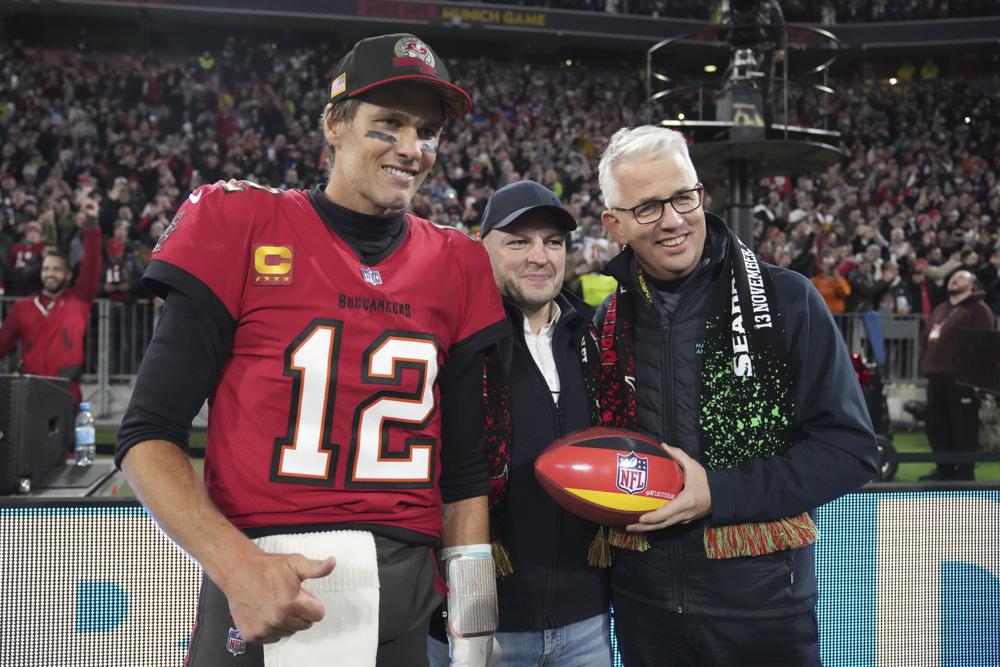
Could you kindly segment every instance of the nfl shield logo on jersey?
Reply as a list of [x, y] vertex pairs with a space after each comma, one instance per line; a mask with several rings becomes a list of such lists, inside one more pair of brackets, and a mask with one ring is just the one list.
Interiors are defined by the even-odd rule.
[[365, 281], [374, 286], [381, 285], [383, 281], [378, 271], [367, 267], [362, 267], [360, 270], [362, 276]]
[[639, 456], [634, 451], [626, 455], [617, 454], [617, 477], [616, 484], [617, 488], [631, 495], [646, 490], [648, 462], [646, 457]]
[[246, 653], [246, 642], [242, 637], [238, 629], [234, 628], [229, 628], [226, 645], [227, 650], [234, 656], [238, 656]]

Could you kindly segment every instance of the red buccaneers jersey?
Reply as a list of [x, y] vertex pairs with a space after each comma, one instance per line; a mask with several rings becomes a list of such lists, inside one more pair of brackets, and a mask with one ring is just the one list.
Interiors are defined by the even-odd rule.
[[304, 191], [277, 191], [241, 182], [199, 187], [184, 204], [155, 252], [148, 276], [179, 289], [176, 267], [208, 286], [237, 323], [230, 357], [212, 398], [206, 448], [205, 483], [214, 502], [237, 527], [246, 528], [338, 523], [388, 525], [437, 537], [440, 531], [441, 500], [437, 484], [441, 449], [438, 376], [450, 353], [458, 345], [487, 346], [503, 329], [504, 314], [484, 248], [463, 234], [408, 215], [403, 239], [392, 253], [374, 266], [364, 266], [351, 248], [323, 222]]

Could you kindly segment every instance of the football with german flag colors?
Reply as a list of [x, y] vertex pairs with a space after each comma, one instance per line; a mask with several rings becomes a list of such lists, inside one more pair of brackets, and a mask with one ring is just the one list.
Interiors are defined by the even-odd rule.
[[675, 497], [684, 487], [684, 474], [680, 465], [651, 438], [632, 431], [606, 427], [593, 427], [574, 432], [557, 440], [547, 447], [535, 462], [535, 472], [540, 484], [558, 504], [571, 513], [596, 523], [618, 527], [637, 522], [640, 516], [661, 506]]

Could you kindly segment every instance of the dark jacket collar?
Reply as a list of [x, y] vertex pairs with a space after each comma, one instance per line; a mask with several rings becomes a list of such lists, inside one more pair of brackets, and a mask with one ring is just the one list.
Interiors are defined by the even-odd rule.
[[[555, 300], [560, 309], [560, 317], [556, 325], [556, 336], [562, 330], [567, 330], [575, 341], [579, 340], [593, 319], [594, 310], [591, 306], [564, 287], [557, 296]], [[524, 345], [524, 316], [517, 304], [507, 297], [503, 297], [503, 302], [507, 316], [514, 330], [513, 335], [505, 337], [498, 345], [498, 350], [505, 370], [509, 372], [512, 363], [515, 341]]]
[[[726, 256], [728, 252], [728, 230], [722, 218], [710, 212], [706, 212], [706, 233], [705, 248], [699, 261], [703, 266], [695, 269], [698, 271], [702, 268], [711, 267], [713, 271], [718, 270]], [[604, 274], [615, 278], [623, 287], [634, 291], [636, 287], [637, 261], [631, 248], [626, 247], [621, 253], [609, 261], [602, 270]]]
[[[560, 310], [560, 316], [557, 327], [568, 326], [572, 329], [576, 329], [575, 323], [579, 320], [585, 324], [589, 322], [593, 314], [593, 308], [569, 290], [564, 287], [554, 299]], [[524, 314], [516, 303], [504, 295], [503, 303], [508, 318], [517, 334], [523, 332]]]

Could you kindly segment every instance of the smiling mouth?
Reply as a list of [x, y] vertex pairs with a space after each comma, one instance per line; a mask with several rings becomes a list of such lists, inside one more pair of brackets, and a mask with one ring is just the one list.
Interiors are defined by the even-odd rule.
[[408, 180], [413, 180], [416, 174], [413, 172], [408, 171], [395, 167], [387, 166], [383, 166], [382, 170], [391, 175], [400, 178]]
[[687, 238], [689, 234], [685, 234], [680, 236], [670, 238], [659, 241], [658, 245], [669, 248], [680, 246]]

